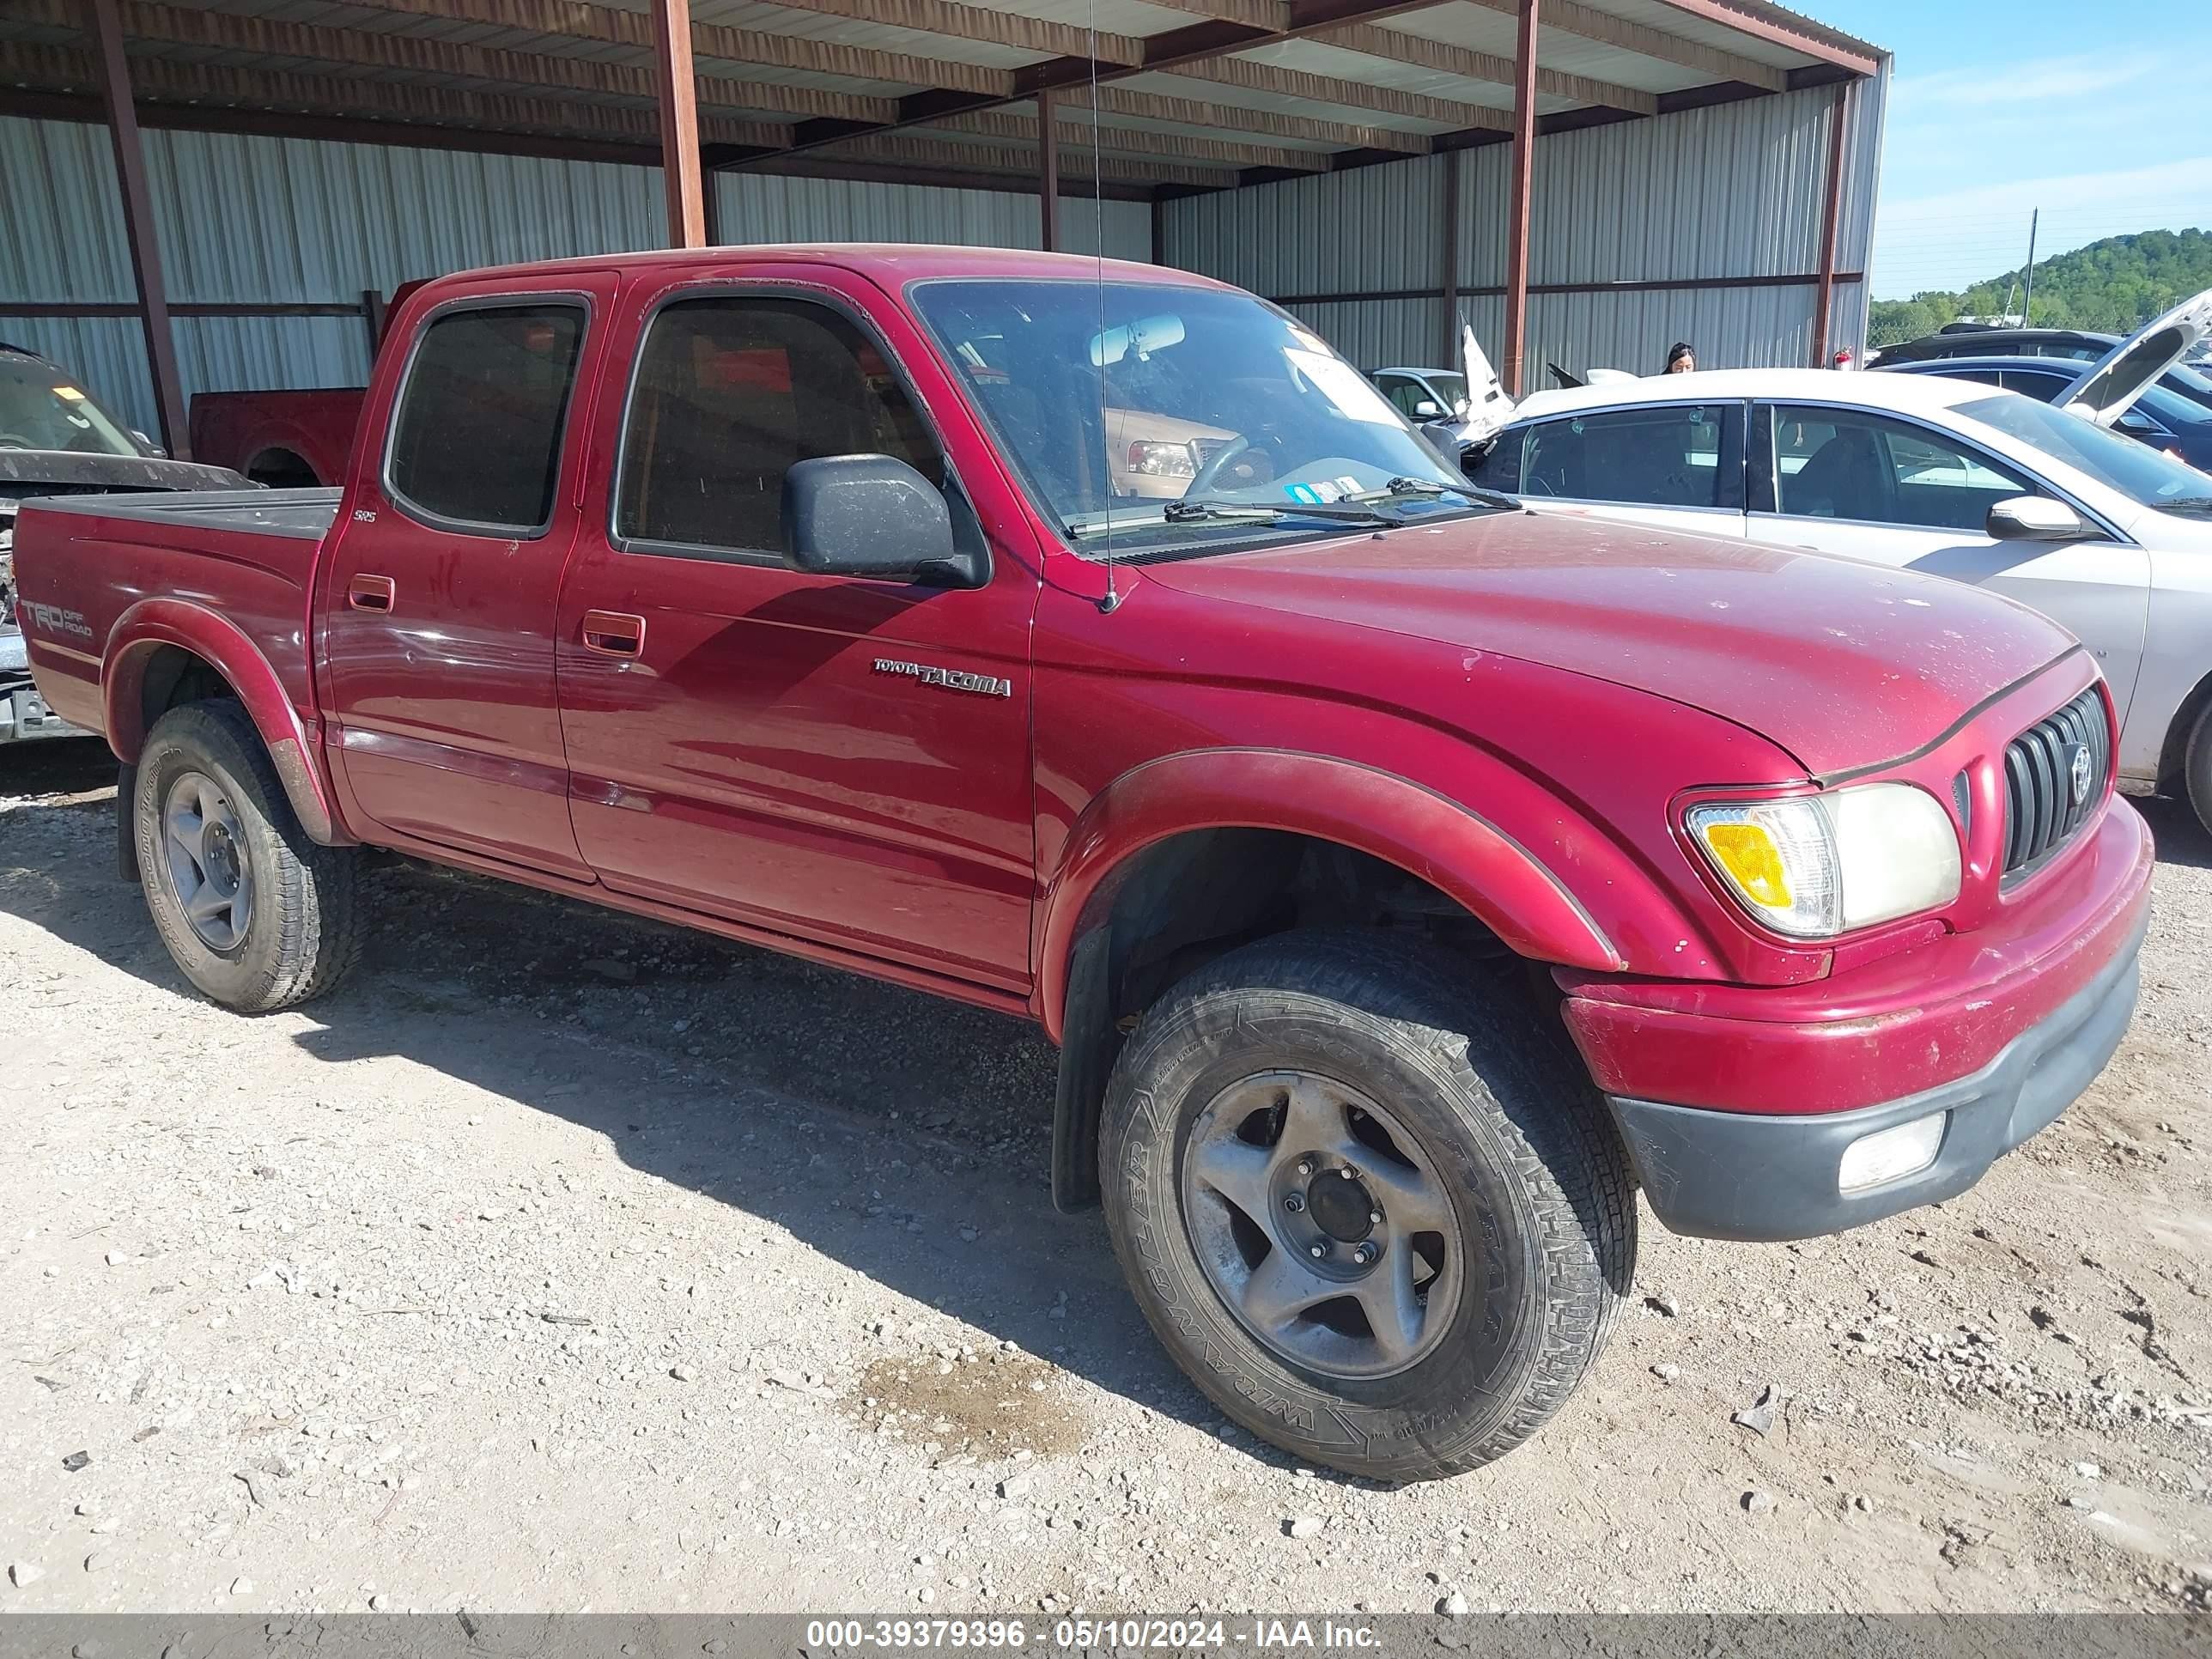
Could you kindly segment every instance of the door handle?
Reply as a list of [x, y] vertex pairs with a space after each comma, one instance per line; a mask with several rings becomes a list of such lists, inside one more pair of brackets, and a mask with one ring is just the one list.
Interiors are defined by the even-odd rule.
[[581, 622], [580, 637], [586, 647], [600, 654], [635, 659], [641, 655], [647, 621], [641, 616], [597, 610], [586, 611]]
[[357, 572], [348, 581], [347, 597], [349, 605], [356, 610], [389, 613], [393, 609], [396, 591], [394, 580], [387, 576]]

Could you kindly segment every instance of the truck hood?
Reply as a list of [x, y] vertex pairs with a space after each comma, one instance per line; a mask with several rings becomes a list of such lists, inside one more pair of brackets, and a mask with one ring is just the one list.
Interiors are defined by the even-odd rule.
[[0, 447], [0, 501], [9, 502], [43, 495], [247, 488], [247, 480], [228, 469], [155, 457]]
[[246, 488], [249, 481], [228, 469], [157, 458], [13, 448], [0, 448], [0, 633], [15, 637], [12, 537], [16, 509], [22, 501], [46, 495]]
[[1984, 701], [2076, 648], [2073, 637], [2032, 611], [1967, 585], [1798, 551], [1604, 521], [1504, 513], [1376, 536], [1148, 565], [1146, 576], [1192, 594], [1503, 655], [1603, 679], [1699, 708], [1765, 737], [1819, 777], [1889, 762], [1936, 739]]

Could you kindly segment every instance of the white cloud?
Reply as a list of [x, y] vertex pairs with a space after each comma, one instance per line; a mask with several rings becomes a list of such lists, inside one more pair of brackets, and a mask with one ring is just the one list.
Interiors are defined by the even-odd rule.
[[2042, 209], [2047, 216], [2089, 210], [2105, 211], [2118, 204], [2142, 202], [2168, 203], [2176, 216], [2166, 222], [2178, 224], [2203, 220], [2212, 204], [2212, 154], [2131, 168], [2052, 175], [1973, 185], [1905, 199], [1884, 199], [1878, 216], [1885, 228], [1905, 221], [1967, 220], [1978, 222], [2010, 213], [2024, 222], [2031, 210]]
[[1948, 112], [1995, 106], [2017, 109], [2039, 101], [2088, 95], [2165, 74], [2170, 69], [2167, 61], [2153, 53], [2137, 52], [2103, 57], [2074, 55], [1898, 77], [1892, 88], [1895, 108], [1900, 117], [1940, 118]]

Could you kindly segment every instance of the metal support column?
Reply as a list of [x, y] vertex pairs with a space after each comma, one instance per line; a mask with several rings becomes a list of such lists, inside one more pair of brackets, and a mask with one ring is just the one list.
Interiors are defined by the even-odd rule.
[[1461, 357], [1458, 297], [1460, 286], [1460, 198], [1462, 172], [1461, 151], [1455, 149], [1445, 152], [1442, 159], [1443, 202], [1441, 218], [1440, 283], [1442, 292], [1440, 355], [1435, 360], [1439, 367], [1456, 368]]
[[1504, 332], [1501, 380], [1508, 395], [1517, 398], [1522, 392], [1526, 334], [1533, 152], [1536, 134], [1536, 62], [1540, 0], [1520, 0], [1512, 168], [1507, 259]]
[[657, 87], [670, 245], [691, 249], [707, 246], [706, 209], [701, 165], [696, 81], [689, 0], [653, 0]]
[[1040, 155], [1039, 192], [1041, 222], [1041, 247], [1046, 251], [1057, 251], [1060, 246], [1060, 201], [1055, 96], [1051, 92], [1040, 92], [1036, 97]]
[[1821, 233], [1821, 246], [1813, 331], [1813, 367], [1827, 367], [1832, 359], [1832, 311], [1847, 120], [1849, 85], [1838, 85], [1830, 109], [1827, 171]]
[[118, 0], [92, 0], [90, 9], [100, 62], [102, 89], [121, 194], [125, 232], [132, 263], [162, 446], [172, 457], [189, 459], [189, 441], [184, 401], [140, 132], [132, 100]]

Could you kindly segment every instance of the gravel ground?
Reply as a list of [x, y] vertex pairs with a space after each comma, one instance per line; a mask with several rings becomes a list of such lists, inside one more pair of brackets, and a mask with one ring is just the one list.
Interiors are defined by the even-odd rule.
[[380, 873], [363, 970], [310, 1010], [244, 1020], [191, 993], [112, 866], [112, 767], [96, 744], [0, 750], [0, 1609], [116, 1610], [1427, 1610], [1455, 1595], [1475, 1609], [2167, 1609], [2202, 1604], [2212, 1572], [2212, 842], [2177, 808], [2150, 808], [2163, 849], [2141, 1014], [2116, 1063], [2081, 1103], [1962, 1199], [1834, 1239], [1750, 1247], [1673, 1238], [1646, 1218], [1637, 1307], [1583, 1393], [1534, 1442], [1489, 1469], [1449, 1482], [1396, 1490], [1304, 1471], [1224, 1424], [1157, 1351], [1119, 1284], [1098, 1218], [1055, 1218], [1045, 1180], [1054, 1055], [1029, 1027], [690, 934], [411, 865]]

